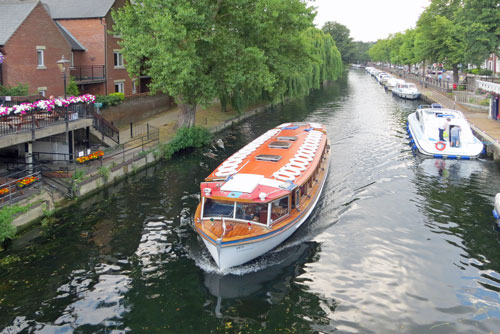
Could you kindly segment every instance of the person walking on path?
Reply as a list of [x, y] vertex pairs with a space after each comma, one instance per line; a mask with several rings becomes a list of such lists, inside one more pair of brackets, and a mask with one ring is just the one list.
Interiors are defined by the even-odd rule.
[[441, 141], [445, 141], [444, 137], [444, 133], [447, 129], [448, 125], [451, 120], [450, 118], [447, 118], [443, 120], [439, 128], [439, 140]]
[[454, 125], [450, 130], [450, 145], [453, 147], [459, 147], [460, 145], [460, 135], [461, 129], [459, 125]]

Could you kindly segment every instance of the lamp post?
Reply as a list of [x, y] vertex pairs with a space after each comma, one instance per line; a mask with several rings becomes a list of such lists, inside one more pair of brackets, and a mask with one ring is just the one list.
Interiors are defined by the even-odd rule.
[[[70, 137], [68, 121], [69, 121], [68, 116], [68, 108], [69, 107], [65, 106], [65, 113], [66, 133], [66, 137], [68, 145], [68, 157], [71, 162], [73, 159], [72, 155], [73, 151], [72, 146], [72, 136]], [[66, 89], [66, 73], [67, 65], [71, 62], [65, 58], [62, 54], [62, 58], [56, 62], [59, 68], [63, 75], [64, 85], [64, 99], [66, 100], [67, 96]]]
[[56, 62], [60, 70], [63, 74], [64, 86], [64, 96], [65, 100], [67, 98], [66, 89], [66, 72], [67, 66], [70, 62], [69, 60], [65, 59], [64, 55], [62, 55], [62, 58]]

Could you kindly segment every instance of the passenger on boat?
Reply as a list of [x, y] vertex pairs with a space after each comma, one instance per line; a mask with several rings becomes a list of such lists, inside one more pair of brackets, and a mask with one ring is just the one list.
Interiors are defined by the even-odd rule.
[[459, 147], [460, 145], [460, 135], [461, 129], [459, 125], [453, 125], [455, 126], [450, 126], [450, 145], [453, 147]]
[[439, 128], [439, 140], [441, 141], [445, 141], [444, 136], [444, 132], [445, 132], [447, 128], [449, 123], [451, 120], [450, 118], [446, 118], [441, 124]]

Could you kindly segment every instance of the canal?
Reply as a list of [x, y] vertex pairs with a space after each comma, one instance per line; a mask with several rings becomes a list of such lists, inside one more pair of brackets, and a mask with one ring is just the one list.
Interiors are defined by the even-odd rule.
[[[419, 103], [398, 100], [385, 92], [370, 76], [361, 71], [351, 71], [346, 77], [301, 100], [282, 105], [216, 135], [219, 144], [185, 153], [168, 162], [155, 165], [47, 220], [42, 227], [31, 229], [9, 245], [8, 250], [0, 254], [0, 333], [401, 333], [497, 333], [500, 326], [500, 238], [491, 214], [494, 194], [500, 189], [500, 166], [494, 161], [441, 161], [414, 156], [409, 148], [405, 125], [407, 116]], [[332, 143], [331, 169], [323, 194], [313, 215], [301, 229], [277, 249], [253, 262], [220, 275], [193, 229], [192, 217], [199, 198], [199, 184], [219, 163], [246, 143], [275, 125], [285, 122], [303, 120], [325, 123]]]

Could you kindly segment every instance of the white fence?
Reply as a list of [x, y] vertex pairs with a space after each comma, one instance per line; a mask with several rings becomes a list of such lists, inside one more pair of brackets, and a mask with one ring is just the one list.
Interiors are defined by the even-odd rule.
[[500, 94], [500, 84], [489, 82], [478, 80], [477, 81], [477, 88], [479, 88], [486, 91], [493, 92]]

